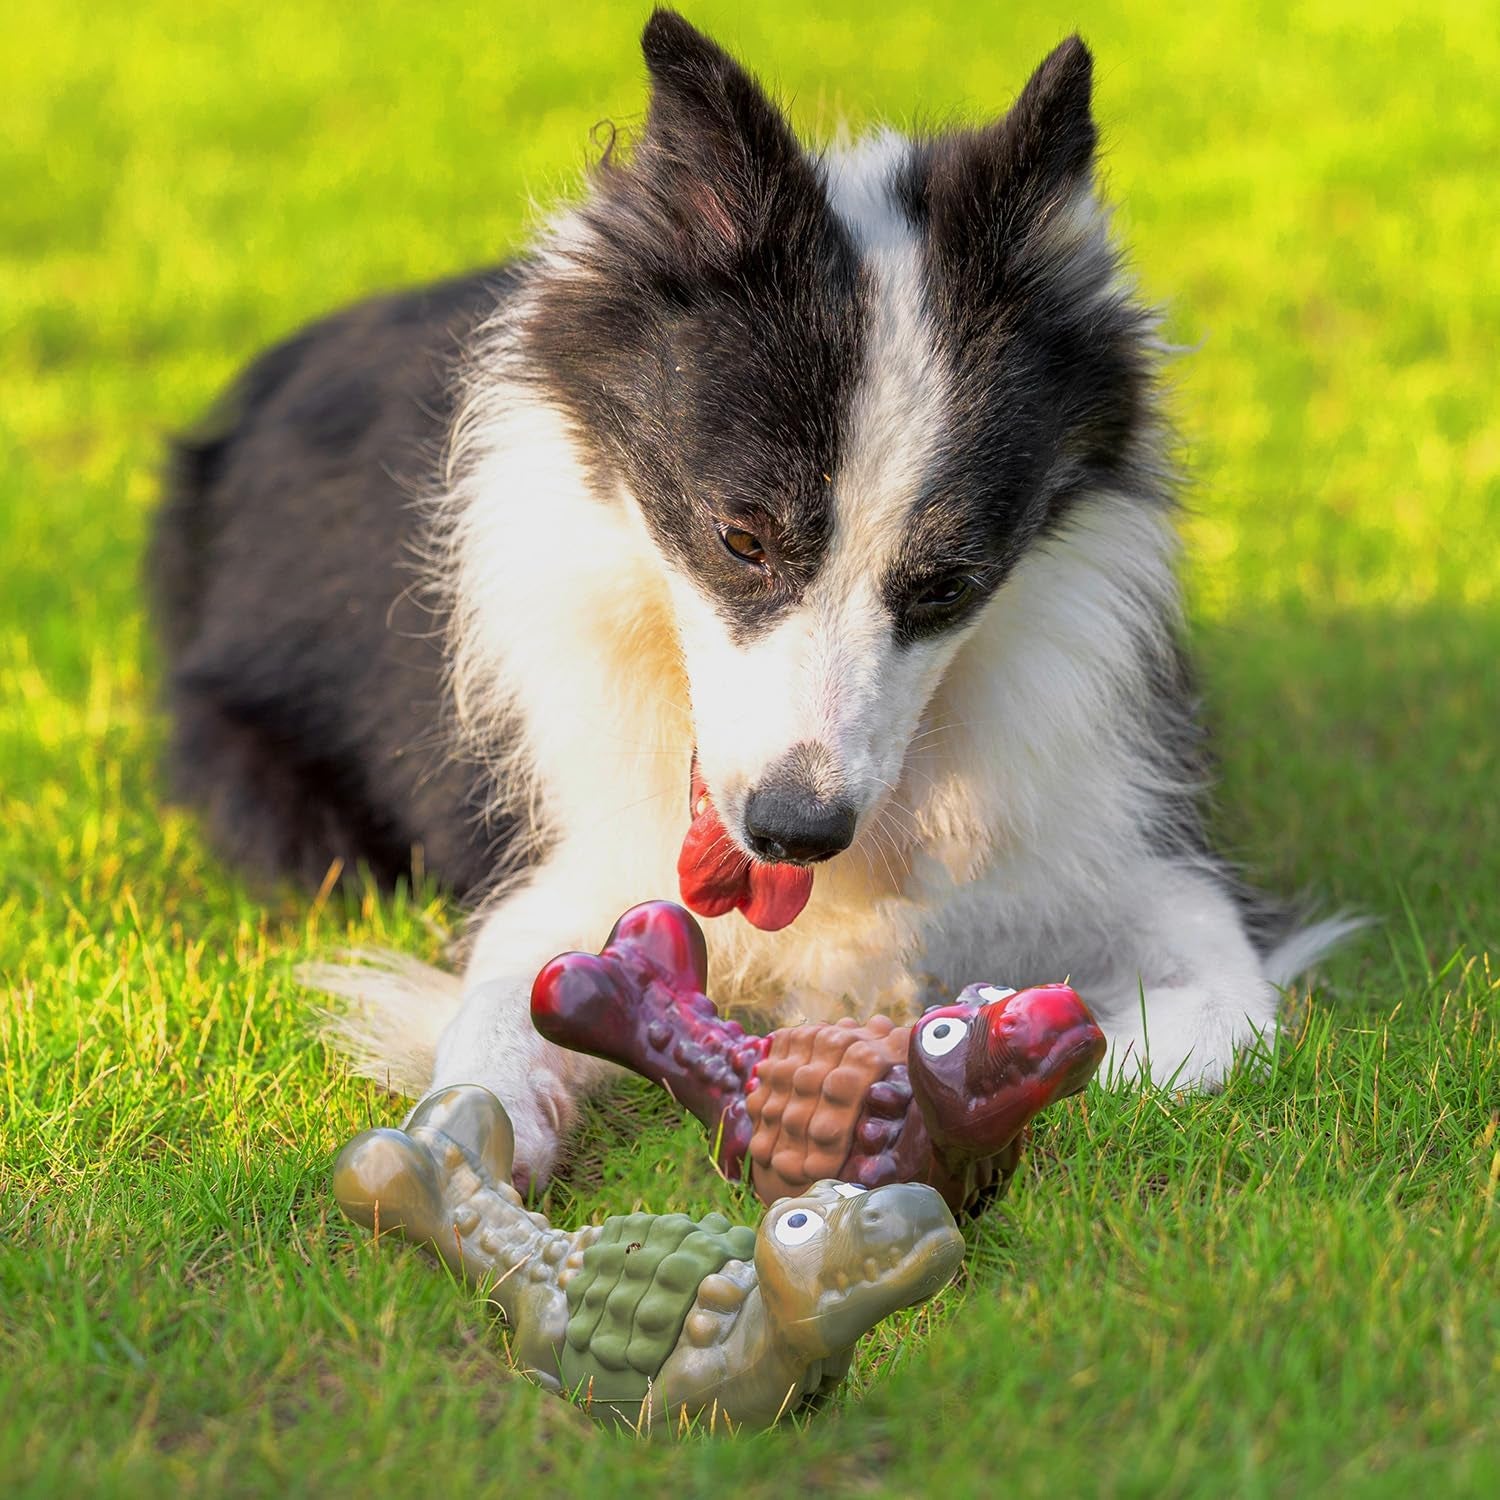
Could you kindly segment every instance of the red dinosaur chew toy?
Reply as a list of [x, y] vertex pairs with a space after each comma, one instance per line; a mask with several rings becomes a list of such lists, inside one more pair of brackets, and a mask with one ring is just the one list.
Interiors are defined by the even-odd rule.
[[541, 969], [532, 989], [532, 1017], [539, 1032], [555, 1043], [614, 1061], [664, 1086], [714, 1136], [716, 1160], [727, 1177], [748, 1173], [757, 1193], [767, 1204], [830, 1176], [871, 1188], [897, 1181], [927, 1182], [957, 1210], [1007, 1182], [1018, 1163], [1028, 1124], [1050, 1102], [1083, 1089], [1104, 1056], [1105, 1040], [1077, 993], [1064, 984], [1014, 991], [972, 984], [952, 1004], [930, 1011], [910, 1027], [884, 1017], [796, 1026], [756, 1037], [720, 1015], [706, 995], [706, 948], [701, 930], [688, 912], [670, 902], [637, 905], [620, 918], [599, 954], [565, 953]]

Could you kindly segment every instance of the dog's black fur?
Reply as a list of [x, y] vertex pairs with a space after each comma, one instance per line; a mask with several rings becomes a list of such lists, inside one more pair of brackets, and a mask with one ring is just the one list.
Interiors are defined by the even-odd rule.
[[416, 848], [428, 868], [459, 893], [474, 893], [489, 879], [516, 827], [482, 767], [454, 759], [446, 737], [441, 616], [417, 585], [415, 500], [437, 485], [460, 361], [475, 330], [506, 295], [514, 272], [502, 267], [416, 291], [367, 301], [303, 330], [258, 358], [202, 433], [177, 445], [167, 502], [160, 513], [149, 571], [167, 663], [173, 791], [206, 811], [212, 836], [227, 855], [264, 877], [288, 874], [317, 885], [335, 861], [364, 866], [385, 883], [411, 871]]

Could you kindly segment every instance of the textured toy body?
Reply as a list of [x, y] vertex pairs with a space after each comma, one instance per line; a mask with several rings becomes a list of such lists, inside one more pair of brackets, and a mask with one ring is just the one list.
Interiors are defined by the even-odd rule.
[[696, 1300], [700, 1284], [731, 1261], [754, 1258], [755, 1232], [717, 1215], [697, 1222], [682, 1214], [653, 1215], [638, 1213], [604, 1220], [597, 1239], [584, 1250], [577, 1268], [566, 1273], [564, 1286], [569, 1312], [565, 1342], [559, 1357], [559, 1376], [564, 1389], [590, 1391], [596, 1399], [612, 1403], [644, 1400], [651, 1381], [667, 1363]]
[[870, 1193], [827, 1181], [768, 1212], [757, 1231], [713, 1214], [698, 1222], [680, 1214], [629, 1214], [569, 1233], [525, 1208], [509, 1180], [513, 1142], [500, 1101], [475, 1085], [435, 1093], [416, 1107], [405, 1130], [369, 1130], [348, 1143], [334, 1167], [334, 1193], [345, 1214], [379, 1234], [398, 1233], [483, 1285], [511, 1324], [513, 1355], [525, 1370], [549, 1389], [574, 1393], [594, 1417], [663, 1433], [704, 1412], [738, 1425], [764, 1426], [844, 1378], [858, 1337], [891, 1312], [930, 1297], [952, 1277], [962, 1255], [962, 1240], [940, 1195], [925, 1187], [901, 1185]]
[[833, 1176], [871, 1188], [892, 1181], [929, 1181], [948, 1197], [966, 1196], [933, 1159], [914, 1098], [906, 1065], [910, 1029], [877, 1015], [861, 1025], [850, 1020], [780, 1029], [766, 1038], [766, 1054], [755, 1070], [745, 1107], [753, 1129], [748, 1150], [754, 1187], [765, 1202], [796, 1193], [809, 1181]]
[[657, 901], [633, 908], [620, 919], [599, 954], [566, 953], [544, 967], [533, 986], [532, 1015], [536, 1028], [553, 1042], [615, 1061], [661, 1084], [712, 1133], [719, 1167], [732, 1178], [747, 1172], [759, 1196], [769, 1204], [827, 1176], [872, 1188], [897, 1181], [933, 1185], [956, 1210], [1007, 1184], [1018, 1163], [1030, 1121], [1047, 1103], [1083, 1088], [1103, 1057], [1106, 1041], [1075, 991], [1061, 984], [1018, 992], [972, 985], [954, 1002], [905, 1027], [884, 1016], [786, 1028], [759, 1038], [720, 1016], [706, 994], [706, 948], [701, 931], [686, 910]]

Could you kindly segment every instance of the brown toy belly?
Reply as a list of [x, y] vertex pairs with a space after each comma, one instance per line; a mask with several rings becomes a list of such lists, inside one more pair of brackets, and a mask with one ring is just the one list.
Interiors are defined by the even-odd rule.
[[[801, 1194], [811, 1183], [829, 1177], [861, 1182], [845, 1168], [856, 1156], [873, 1155], [859, 1143], [862, 1129], [877, 1148], [874, 1157], [889, 1149], [886, 1136], [907, 1134], [900, 1128], [908, 1115], [920, 1126], [905, 1076], [909, 1027], [898, 1027], [889, 1018], [877, 1016], [862, 1024], [851, 1021], [789, 1028], [774, 1032], [745, 1103], [752, 1125], [749, 1155], [753, 1186], [764, 1201]], [[894, 1110], [894, 1095], [904, 1095], [896, 1118], [871, 1113], [891, 1094], [887, 1109]], [[918, 1182], [926, 1177], [925, 1161], [908, 1175]], [[898, 1089], [891, 1075], [897, 1068], [900, 1074]], [[924, 1151], [927, 1133], [920, 1131]]]
[[861, 1025], [852, 1021], [789, 1028], [771, 1034], [744, 1105], [752, 1128], [748, 1157], [752, 1186], [764, 1203], [802, 1194], [816, 1181], [833, 1177], [870, 1189], [896, 1182], [924, 1182], [938, 1190], [954, 1212], [1003, 1194], [1021, 1158], [1025, 1133], [996, 1157], [970, 1161], [958, 1175], [946, 1169], [935, 1153], [911, 1087], [906, 1061], [910, 1029], [880, 1015]]

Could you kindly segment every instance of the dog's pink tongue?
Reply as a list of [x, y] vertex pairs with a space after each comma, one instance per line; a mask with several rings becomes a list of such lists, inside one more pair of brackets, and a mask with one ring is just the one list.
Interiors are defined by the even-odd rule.
[[682, 844], [677, 867], [683, 903], [700, 916], [717, 917], [737, 908], [757, 928], [771, 932], [786, 927], [797, 917], [810, 899], [813, 877], [811, 869], [785, 864], [761, 864], [743, 853], [728, 835], [710, 798], [695, 777], [693, 791], [695, 814]]
[[749, 872], [749, 896], [740, 909], [747, 920], [762, 930], [775, 931], [788, 926], [801, 912], [810, 898], [813, 882], [812, 869], [784, 864], [767, 865], [752, 862]]

